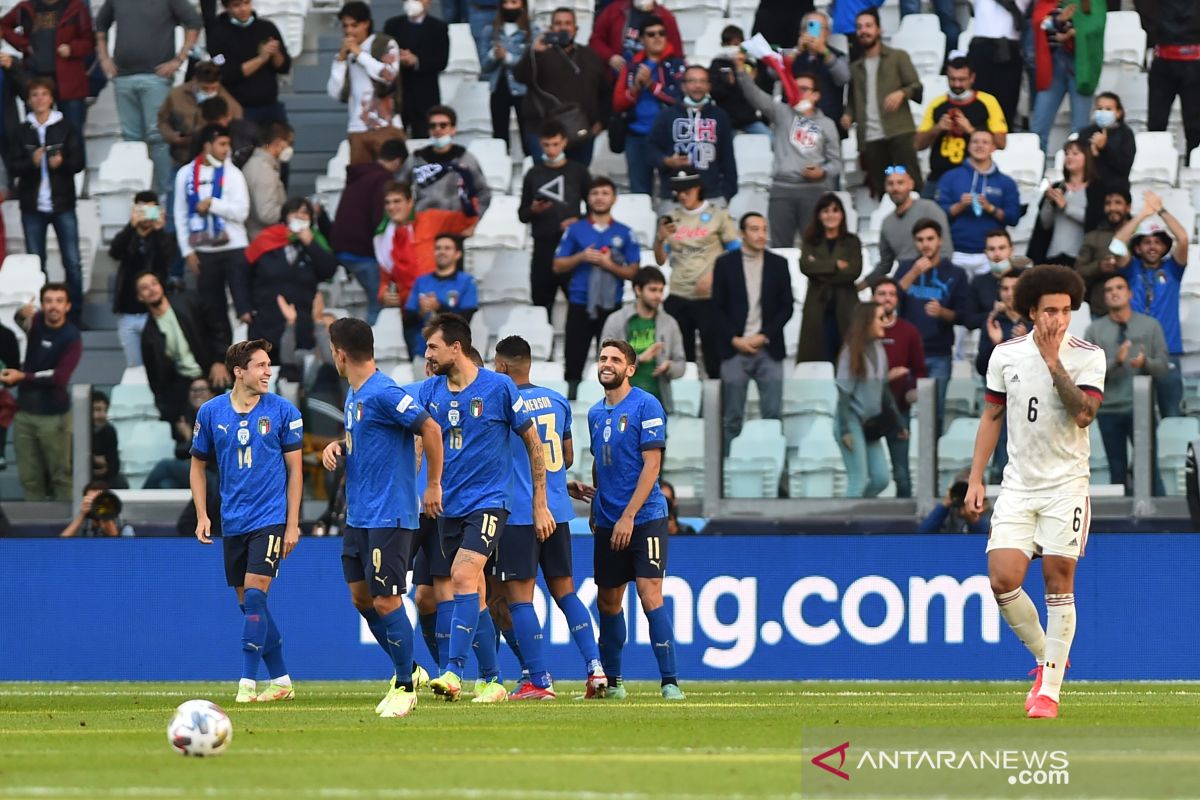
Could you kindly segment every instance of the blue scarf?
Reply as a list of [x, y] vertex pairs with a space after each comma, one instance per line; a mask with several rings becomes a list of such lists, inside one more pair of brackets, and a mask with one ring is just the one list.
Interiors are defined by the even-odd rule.
[[[229, 237], [225, 229], [224, 220], [210, 209], [207, 215], [198, 214], [197, 207], [201, 201], [200, 192], [202, 169], [205, 163], [205, 156], [201, 155], [193, 161], [192, 179], [186, 183], [188, 218], [189, 244], [193, 247], [216, 247], [228, 243]], [[215, 199], [221, 198], [223, 189], [224, 163], [213, 170], [211, 197]]]

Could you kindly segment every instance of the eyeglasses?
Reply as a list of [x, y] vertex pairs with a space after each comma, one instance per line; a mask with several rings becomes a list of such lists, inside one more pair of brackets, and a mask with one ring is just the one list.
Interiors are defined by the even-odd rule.
[[666, 34], [665, 30], [657, 29], [659, 30], [649, 30], [642, 33], [642, 38], [665, 38]]
[[907, 168], [903, 165], [892, 165], [885, 168], [884, 172], [886, 177], [895, 174], [907, 174]]
[[816, 91], [815, 87], [797, 85], [796, 87], [797, 95], [802, 97], [812, 93]]
[[429, 129], [434, 130], [450, 129], [454, 125], [448, 121], [432, 121], [428, 123]]

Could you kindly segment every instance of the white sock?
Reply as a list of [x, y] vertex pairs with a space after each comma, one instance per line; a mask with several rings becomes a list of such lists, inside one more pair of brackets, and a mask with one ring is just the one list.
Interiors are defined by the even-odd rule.
[[1011, 592], [994, 595], [1002, 615], [1012, 630], [1033, 655], [1040, 666], [1045, 661], [1046, 635], [1040, 623], [1038, 612], [1030, 597], [1019, 587]]
[[271, 679], [271, 682], [277, 685], [282, 686], [290, 686], [292, 681], [288, 674], [284, 674], [284, 675]]
[[1060, 690], [1064, 677], [1070, 650], [1076, 627], [1076, 615], [1073, 592], [1072, 594], [1046, 594], [1047, 614], [1047, 628], [1045, 650], [1046, 661], [1039, 694], [1058, 702]]
[[257, 685], [255, 679], [243, 678], [239, 680], [239, 688], [245, 688], [251, 691], [256, 691]]

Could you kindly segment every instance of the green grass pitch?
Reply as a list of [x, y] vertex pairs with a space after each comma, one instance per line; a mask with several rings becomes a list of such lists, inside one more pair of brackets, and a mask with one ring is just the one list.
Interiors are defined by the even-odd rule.
[[[1200, 797], [1200, 684], [1074, 684], [1064, 695], [1060, 720], [1025, 721], [1021, 708], [1025, 683], [691, 683], [685, 703], [665, 704], [652, 683], [632, 683], [626, 702], [575, 702], [581, 683], [561, 682], [556, 703], [445, 704], [423, 689], [416, 712], [406, 719], [380, 720], [371, 713], [383, 683], [300, 682], [296, 701], [259, 706], [235, 706], [234, 683], [0, 683], [0, 798], [331, 798], [498, 798], [511, 800], [775, 797]], [[1000, 776], [940, 773], [866, 773], [852, 768], [850, 782], [827, 774], [810, 763], [813, 754], [849, 740], [851, 768], [863, 746], [906, 748], [1064, 747], [1071, 756], [1069, 787], [1012, 789]], [[217, 759], [188, 759], [171, 751], [164, 732], [175, 705], [192, 698], [213, 699], [230, 713], [236, 733], [228, 751]]]

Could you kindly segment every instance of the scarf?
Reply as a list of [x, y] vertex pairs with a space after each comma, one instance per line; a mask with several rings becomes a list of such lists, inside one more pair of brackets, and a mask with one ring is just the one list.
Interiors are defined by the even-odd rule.
[[[298, 241], [285, 224], [279, 223], [266, 227], [246, 249], [245, 254], [246, 259], [249, 264], [254, 264], [266, 254], [291, 245], [299, 247]], [[313, 242], [332, 253], [331, 247], [319, 230], [312, 228]]]
[[478, 205], [478, 191], [474, 179], [469, 170], [462, 166], [456, 161], [424, 163], [413, 170], [414, 181], [419, 188], [427, 188], [448, 175], [456, 182], [456, 192], [462, 213], [468, 217], [479, 216]]
[[[196, 209], [202, 198], [200, 194], [202, 172], [207, 158], [201, 154], [192, 162], [192, 179], [185, 184], [186, 194], [189, 243], [192, 247], [216, 247], [228, 243], [229, 239], [224, 220], [212, 211], [206, 215], [200, 215]], [[220, 199], [223, 191], [224, 163], [212, 169], [211, 198]]]
[[[587, 312], [590, 319], [599, 319], [601, 309], [606, 311], [616, 308], [620, 303], [617, 292], [623, 282], [614, 275], [600, 267], [595, 265], [591, 265], [588, 277], [587, 300]], [[615, 263], [621, 265], [625, 264], [623, 253], [606, 245], [602, 247], [601, 251], [607, 253]]]

